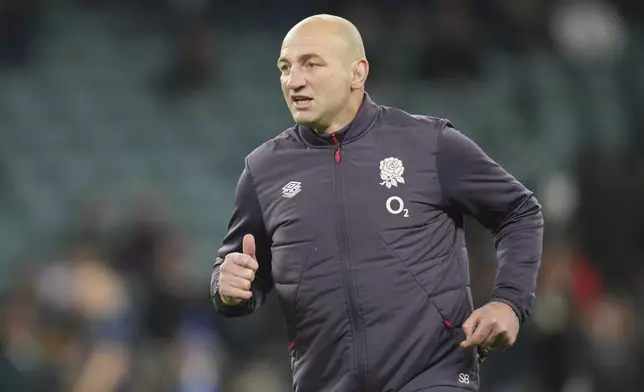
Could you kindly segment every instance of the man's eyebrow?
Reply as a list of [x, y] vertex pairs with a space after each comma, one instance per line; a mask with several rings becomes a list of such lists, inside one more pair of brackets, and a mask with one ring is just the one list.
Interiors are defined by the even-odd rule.
[[[321, 56], [317, 54], [313, 53], [306, 53], [299, 56], [298, 59], [299, 62], [303, 62], [314, 58], [319, 59], [321, 59]], [[283, 57], [280, 57], [277, 62], [278, 65], [284, 63], [290, 63], [288, 60]]]
[[299, 59], [301, 62], [315, 58], [317, 59], [321, 59], [321, 58], [318, 54], [312, 53], [308, 53], [301, 55]]

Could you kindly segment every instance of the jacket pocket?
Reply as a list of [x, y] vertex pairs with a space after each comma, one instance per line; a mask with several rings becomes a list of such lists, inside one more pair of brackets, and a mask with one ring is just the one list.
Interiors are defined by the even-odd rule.
[[312, 249], [313, 239], [308, 239], [286, 244], [277, 245], [273, 245], [271, 249], [272, 257], [272, 273], [274, 281], [285, 284], [298, 284], [301, 279], [302, 274]]
[[487, 350], [478, 348], [461, 349], [459, 346], [466, 338], [463, 328], [464, 323], [473, 311], [473, 304], [470, 287], [463, 287], [458, 289], [450, 290], [433, 296], [429, 299], [441, 319], [448, 333], [449, 339], [449, 345], [454, 347], [461, 358], [463, 366], [469, 370], [474, 377], [478, 377], [479, 365], [487, 356]]
[[468, 287], [462, 287], [437, 294], [430, 297], [429, 301], [434, 309], [449, 337], [449, 345], [458, 346], [465, 338], [462, 326], [472, 312], [472, 302]]
[[301, 241], [272, 247], [272, 268], [275, 290], [278, 296], [279, 302], [285, 317], [289, 352], [292, 358], [297, 358], [297, 341], [296, 326], [298, 323], [297, 306], [298, 292], [302, 278], [313, 249], [314, 239]]
[[464, 323], [473, 311], [473, 302], [470, 288], [466, 286], [432, 295], [430, 299], [444, 323], [448, 329], [461, 328]]

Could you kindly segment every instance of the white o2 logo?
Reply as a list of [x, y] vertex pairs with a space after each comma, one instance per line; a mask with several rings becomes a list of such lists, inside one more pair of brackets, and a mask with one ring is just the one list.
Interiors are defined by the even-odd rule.
[[[404, 211], [404, 217], [409, 217], [409, 210], [406, 208], [404, 208], [404, 201], [400, 197], [396, 196], [392, 196], [387, 199], [386, 203], [386, 207], [388, 211], [392, 214], [397, 215]], [[396, 207], [396, 209], [393, 208]]]

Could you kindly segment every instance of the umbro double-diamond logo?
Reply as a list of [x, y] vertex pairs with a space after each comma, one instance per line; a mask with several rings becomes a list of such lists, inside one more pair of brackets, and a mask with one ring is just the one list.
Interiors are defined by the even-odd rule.
[[301, 182], [293, 181], [291, 181], [282, 188], [282, 196], [286, 198], [292, 198], [299, 193], [302, 189]]

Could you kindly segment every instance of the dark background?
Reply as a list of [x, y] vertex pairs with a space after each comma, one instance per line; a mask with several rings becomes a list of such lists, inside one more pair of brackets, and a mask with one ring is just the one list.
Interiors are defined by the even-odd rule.
[[[606, 1], [506, 0], [360, 1], [58, 0], [0, 0], [0, 371], [0, 391], [191, 391], [278, 392], [290, 390], [290, 372], [283, 320], [274, 297], [257, 314], [242, 320], [224, 320], [216, 315], [208, 297], [209, 271], [229, 219], [234, 187], [248, 152], [292, 124], [280, 91], [275, 63], [283, 36], [299, 20], [316, 12], [334, 13], [351, 19], [362, 32], [372, 69], [367, 88], [375, 101], [416, 113], [448, 118], [539, 196], [547, 222], [543, 264], [533, 316], [523, 325], [518, 344], [503, 354], [493, 354], [482, 367], [483, 392], [613, 392], [642, 390], [644, 369], [641, 311], [644, 289], [644, 3], [638, 0]], [[490, 235], [469, 221], [468, 241], [477, 306], [485, 302], [494, 279], [495, 257]]]

